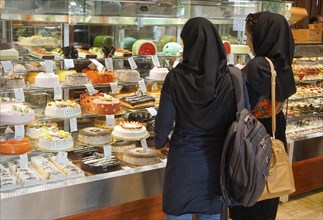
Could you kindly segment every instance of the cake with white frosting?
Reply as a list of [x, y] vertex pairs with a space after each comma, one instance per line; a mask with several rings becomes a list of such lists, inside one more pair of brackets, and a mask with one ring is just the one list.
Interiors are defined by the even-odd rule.
[[35, 78], [35, 87], [48, 88], [53, 88], [57, 86], [59, 86], [59, 80], [58, 76], [54, 73], [53, 72], [51, 73], [40, 72]]
[[113, 132], [112, 130], [112, 135], [118, 140], [140, 140], [145, 138], [149, 135], [147, 131], [145, 125], [144, 127], [141, 123], [135, 122], [134, 122], [124, 121], [126, 122], [122, 122], [115, 126]]
[[45, 115], [48, 117], [68, 118], [70, 118], [78, 116], [81, 114], [81, 108], [79, 104], [71, 100], [65, 100], [67, 101], [62, 100], [60, 101], [55, 101], [47, 103], [45, 110]]
[[150, 70], [149, 74], [148, 79], [153, 80], [160, 81], [164, 81], [169, 71], [167, 68], [161, 67], [154, 67], [154, 68]]
[[70, 133], [63, 130], [58, 130], [60, 131], [47, 131], [41, 134], [40, 138], [39, 136], [38, 147], [41, 148], [42, 150], [57, 151], [61, 151], [66, 150], [72, 148], [74, 143], [73, 140], [73, 139]]

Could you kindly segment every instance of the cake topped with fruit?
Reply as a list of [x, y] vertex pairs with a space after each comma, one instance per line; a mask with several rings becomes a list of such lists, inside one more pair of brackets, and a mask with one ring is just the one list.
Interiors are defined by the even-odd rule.
[[57, 123], [54, 123], [50, 121], [44, 122], [39, 121], [35, 121], [27, 125], [26, 130], [26, 134], [29, 138], [34, 139], [38, 139], [43, 132], [50, 130], [50, 131], [54, 131], [58, 130], [57, 125]]
[[63, 130], [55, 131], [54, 129], [53, 131], [47, 130], [41, 134], [39, 138], [38, 147], [44, 150], [48, 150], [55, 151], [65, 150], [69, 149], [73, 147], [73, 139], [70, 133]]
[[125, 122], [121, 122], [116, 126], [115, 126], [113, 131], [112, 133], [115, 138], [119, 140], [141, 140], [148, 137], [148, 133], [145, 126], [138, 122], [128, 121], [123, 121]]
[[35, 118], [35, 114], [33, 110], [29, 107], [25, 105], [18, 103], [14, 104], [9, 101], [8, 104], [4, 104], [3, 107], [1, 102], [0, 105], [1, 105], [0, 112], [0, 123], [2, 124], [11, 125], [15, 125], [24, 124], [32, 122]]
[[74, 101], [70, 100], [65, 100], [67, 101], [62, 100], [58, 101], [48, 102], [45, 111], [45, 115], [49, 117], [53, 117], [68, 118], [75, 117], [81, 114], [81, 108], [79, 104]]
[[24, 76], [16, 74], [12, 71], [8, 72], [7, 76], [4, 76], [1, 84], [5, 87], [10, 88], [25, 88], [26, 86], [26, 85], [25, 81]]

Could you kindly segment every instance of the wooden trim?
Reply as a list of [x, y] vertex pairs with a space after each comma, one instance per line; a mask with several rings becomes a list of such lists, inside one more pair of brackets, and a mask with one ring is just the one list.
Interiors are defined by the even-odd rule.
[[296, 162], [295, 161], [292, 165], [295, 183], [296, 190], [297, 191], [292, 194], [289, 196], [294, 196], [307, 192], [318, 189], [323, 188], [323, 156], [313, 158]]

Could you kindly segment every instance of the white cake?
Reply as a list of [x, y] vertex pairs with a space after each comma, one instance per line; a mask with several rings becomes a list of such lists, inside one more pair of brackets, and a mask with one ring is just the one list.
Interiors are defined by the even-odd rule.
[[59, 85], [59, 79], [57, 75], [54, 74], [56, 73], [50, 73], [40, 72], [35, 78], [35, 87], [49, 88], [53, 88]]
[[133, 148], [134, 149], [130, 149], [124, 152], [123, 159], [125, 162], [131, 164], [140, 166], [144, 165], [148, 165], [153, 164], [160, 162], [158, 151], [153, 149]]
[[60, 171], [46, 158], [40, 155], [39, 156], [35, 156], [31, 157], [31, 164], [40, 174], [43, 178], [51, 182], [64, 180], [65, 179], [65, 175]]
[[115, 126], [113, 131], [112, 132], [113, 137], [119, 140], [140, 140], [145, 138], [149, 135], [146, 129], [146, 127], [141, 124], [137, 122], [130, 122], [127, 121], [119, 123], [119, 125]]
[[166, 76], [168, 73], [169, 72], [167, 68], [159, 67], [154, 67], [154, 68], [150, 70], [149, 74], [148, 79], [153, 80], [160, 81], [164, 81], [166, 77]]
[[84, 73], [67, 73], [65, 79], [65, 83], [64, 83], [65, 85], [76, 86], [82, 86], [87, 83], [88, 83], [88, 79], [86, 74]]
[[65, 101], [56, 101], [47, 103], [47, 105], [45, 109], [45, 115], [49, 117], [69, 118], [75, 117], [80, 115], [81, 113], [81, 109], [80, 105], [73, 101], [69, 100]]
[[51, 37], [45, 37], [41, 35], [33, 35], [35, 36], [27, 37], [19, 37], [18, 40], [18, 45], [23, 46], [33, 46], [31, 47], [38, 46], [54, 47], [53, 48], [60, 46], [60, 42], [58, 39]]
[[42, 180], [38, 174], [29, 164], [25, 167], [21, 165], [21, 163], [20, 159], [13, 159], [9, 161], [8, 160], [8, 165], [9, 169], [18, 179], [22, 186], [26, 187], [31, 186], [42, 184]]
[[11, 174], [8, 168], [5, 168], [1, 163], [0, 166], [0, 191], [3, 191], [12, 190], [18, 187], [17, 180], [17, 178]]
[[111, 132], [108, 130], [103, 128], [95, 127], [87, 127], [89, 128], [84, 128], [79, 131], [78, 134], [78, 141], [79, 141], [86, 144], [97, 145], [101, 145], [106, 144], [111, 142], [112, 140]]
[[6, 49], [4, 50], [0, 50], [0, 60], [3, 61], [7, 60], [10, 61], [14, 60], [18, 60], [19, 56], [18, 51], [14, 49]]
[[140, 74], [137, 70], [125, 69], [119, 69], [121, 70], [116, 70], [114, 71], [115, 75], [118, 80], [118, 81], [129, 82], [136, 82], [140, 81]]
[[26, 106], [20, 103], [13, 104], [9, 104], [9, 105], [2, 102], [0, 102], [0, 124], [11, 125], [15, 125], [26, 124], [32, 122], [35, 118], [35, 114], [33, 110]]
[[66, 150], [72, 148], [74, 143], [71, 134], [62, 130], [56, 132], [54, 131], [47, 131], [43, 133], [42, 134], [39, 138], [38, 145], [38, 147], [42, 149], [43, 150], [55, 151], [59, 151]]
[[31, 123], [27, 125], [26, 130], [26, 136], [27, 136], [31, 139], [38, 139], [42, 133], [43, 133], [49, 130], [51, 131], [59, 129], [57, 127], [57, 123], [45, 122], [36, 121], [36, 122]]

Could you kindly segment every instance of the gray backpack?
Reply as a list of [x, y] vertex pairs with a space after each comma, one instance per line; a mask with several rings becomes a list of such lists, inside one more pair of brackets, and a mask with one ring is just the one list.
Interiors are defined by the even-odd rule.
[[262, 194], [266, 181], [268, 175], [270, 162], [272, 154], [271, 138], [262, 123], [257, 120], [250, 112], [246, 106], [245, 97], [248, 101], [248, 97], [246, 88], [241, 71], [237, 68], [233, 67], [229, 67], [234, 88], [237, 105], [237, 109], [236, 120], [233, 122], [228, 131], [223, 148], [221, 162], [221, 174], [220, 181], [222, 192], [222, 201], [225, 207], [239, 205], [246, 207], [254, 205]]

